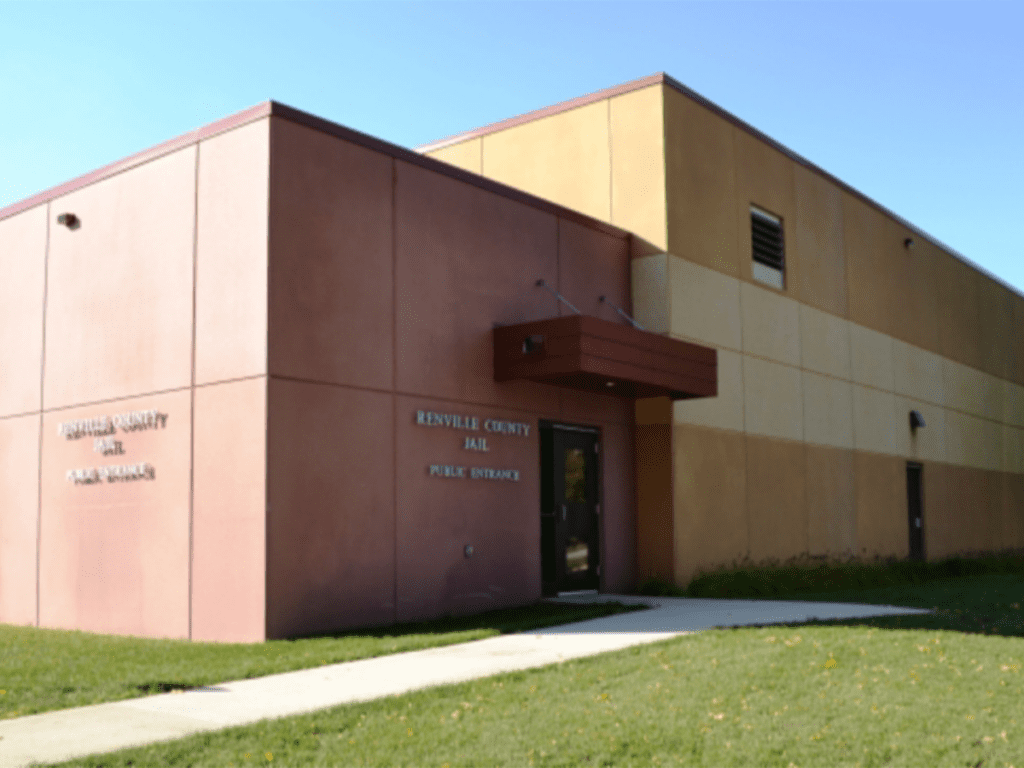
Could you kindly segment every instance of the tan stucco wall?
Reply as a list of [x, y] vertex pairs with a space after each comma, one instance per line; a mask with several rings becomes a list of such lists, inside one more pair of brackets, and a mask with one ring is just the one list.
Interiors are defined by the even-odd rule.
[[[657, 84], [466, 140], [482, 148], [482, 172], [488, 176], [488, 141], [505, 148], [500, 167], [518, 169], [501, 179], [619, 224], [665, 246], [663, 253], [637, 252], [631, 267], [634, 315], [650, 329], [718, 349], [719, 391], [717, 398], [676, 402], [673, 411], [674, 469], [671, 477], [646, 481], [673, 490], [674, 579], [684, 583], [695, 570], [750, 559], [783, 559], [804, 555], [906, 556], [908, 544], [905, 461], [924, 462], [927, 556], [1014, 546], [1020, 510], [1013, 493], [984, 489], [1014, 487], [1024, 474], [1024, 299], [933, 244], [878, 208], [669, 85]], [[753, 203], [782, 217], [786, 248], [785, 290], [778, 291], [752, 280], [749, 207]], [[647, 190], [642, 217], [595, 203], [582, 197], [627, 150], [638, 157], [646, 146], [646, 157], [661, 153], [661, 164], [637, 163], [633, 185]], [[578, 173], [579, 157], [563, 148], [576, 145], [597, 153], [605, 126], [603, 109], [610, 105], [612, 132], [602, 157], [592, 156], [588, 173]], [[665, 554], [642, 534], [641, 571], [662, 574]], [[659, 520], [659, 493], [641, 495], [640, 520]], [[638, 452], [662, 439], [655, 428], [638, 430]], [[928, 426], [911, 434], [908, 412], [922, 412]], [[637, 424], [651, 423], [652, 406], [637, 403]], [[953, 495], [945, 477], [975, 477]], [[530, 154], [545, 158], [543, 174], [524, 161]], [[613, 130], [629, 114], [630, 130]]]
[[663, 114], [663, 86], [659, 84], [594, 102], [538, 120], [430, 150], [425, 154], [623, 227], [661, 250], [667, 249]]

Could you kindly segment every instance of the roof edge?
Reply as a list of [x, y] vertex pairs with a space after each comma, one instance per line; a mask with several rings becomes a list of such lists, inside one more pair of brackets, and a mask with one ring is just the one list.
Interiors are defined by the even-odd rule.
[[173, 152], [187, 146], [268, 116], [273, 112], [273, 101], [266, 101], [136, 153], [45, 190], [0, 209], [0, 221], [77, 190]]
[[802, 166], [814, 172], [898, 223], [917, 236], [922, 238], [1023, 299], [1024, 290], [1014, 286], [883, 205], [725, 109], [713, 102], [664, 72], [638, 79], [572, 99], [416, 147], [416, 151], [421, 153], [430, 152], [584, 106], [599, 101], [658, 84], [664, 84], [709, 110], [785, 155]]
[[627, 230], [504, 184], [464, 170], [444, 162], [275, 101], [269, 100], [126, 157], [0, 209], [0, 221], [13, 216], [191, 145], [264, 118], [278, 117], [387, 155], [393, 158], [445, 175], [562, 218], [620, 238], [633, 236]]
[[577, 108], [599, 101], [636, 90], [671, 81], [670, 77], [663, 72], [652, 75], [561, 102], [506, 119], [422, 145], [415, 147], [415, 151], [423, 153], [439, 149], [488, 134], [493, 133]]

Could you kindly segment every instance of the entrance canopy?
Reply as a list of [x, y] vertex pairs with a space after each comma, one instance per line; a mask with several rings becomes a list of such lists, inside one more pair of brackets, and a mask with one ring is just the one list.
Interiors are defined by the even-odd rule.
[[520, 379], [629, 398], [641, 398], [665, 396], [675, 399], [715, 396], [717, 392], [717, 354], [716, 350], [590, 316], [571, 315], [494, 329], [494, 377], [497, 382]]

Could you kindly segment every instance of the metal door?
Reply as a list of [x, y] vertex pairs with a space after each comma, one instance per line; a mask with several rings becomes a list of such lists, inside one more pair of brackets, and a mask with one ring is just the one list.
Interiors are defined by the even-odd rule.
[[541, 544], [542, 578], [545, 595], [569, 591], [598, 589], [600, 572], [599, 477], [600, 439], [597, 429], [551, 424], [541, 426]]

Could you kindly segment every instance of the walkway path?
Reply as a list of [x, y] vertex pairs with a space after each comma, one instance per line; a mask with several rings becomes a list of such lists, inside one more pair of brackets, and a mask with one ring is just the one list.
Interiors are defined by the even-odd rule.
[[881, 606], [820, 603], [582, 595], [564, 599], [571, 601], [615, 600], [650, 603], [651, 609], [473, 642], [332, 665], [160, 695], [58, 711], [0, 721], [0, 768], [15, 768], [35, 762], [46, 763], [186, 736], [190, 734], [404, 693], [418, 689], [536, 667], [656, 641], [713, 627], [769, 624], [927, 612], [916, 609]]

